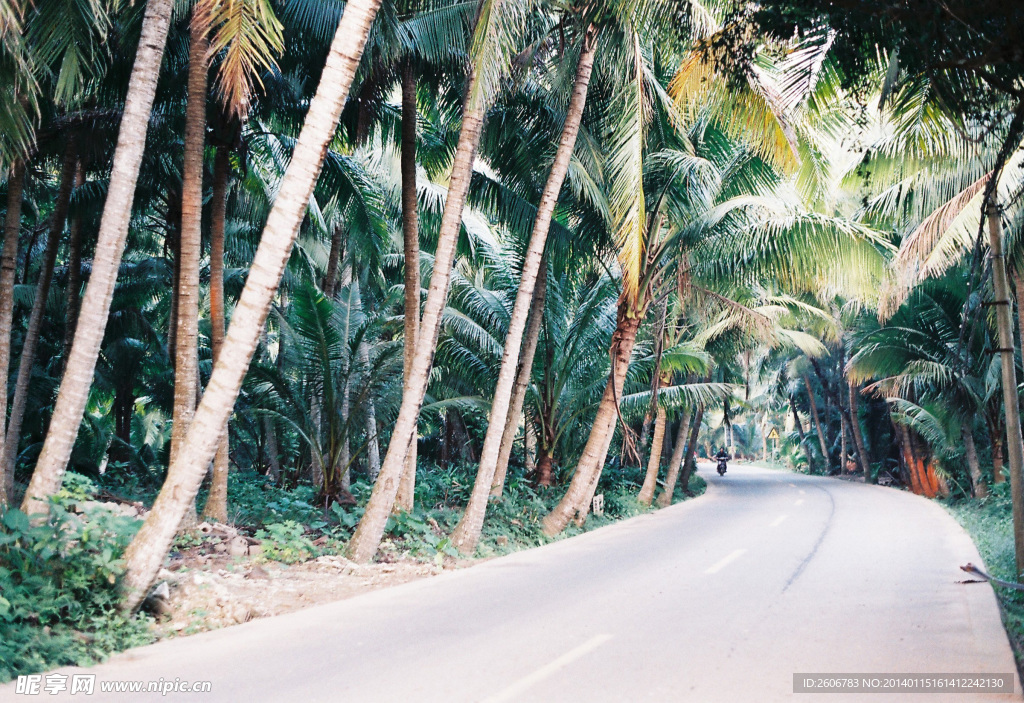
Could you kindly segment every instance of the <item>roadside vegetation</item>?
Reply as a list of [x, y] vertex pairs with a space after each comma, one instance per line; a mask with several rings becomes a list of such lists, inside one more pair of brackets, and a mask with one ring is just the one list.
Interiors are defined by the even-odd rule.
[[[355, 571], [397, 559], [441, 567], [537, 545], [670, 504], [702, 490], [695, 461], [719, 451], [962, 501], [968, 511], [1008, 501], [1024, 516], [1024, 451], [1018, 407], [1024, 296], [1024, 9], [1012, 3], [773, 0], [522, 2], [518, 0], [248, 0], [6, 1], [0, 4], [0, 208], [0, 678], [61, 663], [91, 661], [151, 637], [176, 570], [295, 569], [322, 562]], [[1024, 524], [1014, 524], [1012, 579], [1024, 569]]]

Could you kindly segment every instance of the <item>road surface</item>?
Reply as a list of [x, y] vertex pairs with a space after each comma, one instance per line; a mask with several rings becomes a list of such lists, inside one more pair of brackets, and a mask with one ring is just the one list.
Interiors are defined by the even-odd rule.
[[[94, 694], [91, 700], [172, 701], [446, 701], [746, 701], [928, 701], [1019, 700], [1020, 685], [1012, 673], [1016, 694], [793, 694], [794, 673], [951, 673], [1010, 674], [1016, 670], [992, 590], [987, 584], [960, 584], [959, 564], [981, 562], [971, 541], [940, 506], [896, 490], [737, 465], [720, 479], [709, 464], [700, 469], [711, 485], [703, 497], [578, 537], [448, 574], [284, 616], [136, 649], [90, 670], [100, 680], [212, 681], [211, 694]], [[27, 701], [10, 685], [0, 688], [0, 701]], [[44, 692], [34, 700], [61, 700]]]

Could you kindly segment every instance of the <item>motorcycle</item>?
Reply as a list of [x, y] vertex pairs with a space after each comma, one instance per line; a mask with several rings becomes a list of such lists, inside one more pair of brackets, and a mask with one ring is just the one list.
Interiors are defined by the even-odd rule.
[[727, 459], [723, 458], [719, 458], [717, 466], [717, 470], [720, 476], [724, 475], [727, 470]]

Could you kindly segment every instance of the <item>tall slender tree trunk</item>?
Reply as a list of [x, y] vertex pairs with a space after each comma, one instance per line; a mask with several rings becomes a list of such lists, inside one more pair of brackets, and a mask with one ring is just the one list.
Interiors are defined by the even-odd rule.
[[[223, 146], [217, 148], [214, 165], [211, 206], [210, 253], [210, 308], [212, 360], [216, 364], [223, 346], [225, 330], [224, 268], [225, 226], [230, 165], [229, 151]], [[228, 453], [229, 447], [228, 426], [226, 422], [220, 443], [215, 453], [210, 491], [203, 513], [205, 517], [222, 523], [227, 521], [228, 491]]]
[[972, 493], [974, 497], [979, 498], [987, 496], [988, 492], [987, 487], [984, 482], [970, 421], [964, 420], [961, 424], [961, 436], [964, 443], [965, 451], [972, 483]]
[[171, 253], [173, 257], [169, 312], [166, 345], [166, 351], [169, 361], [169, 366], [172, 371], [176, 370], [177, 359], [176, 355], [179, 312], [180, 274], [181, 255], [180, 250], [181, 240], [180, 223], [176, 225], [171, 217], [170, 230], [173, 234], [173, 240], [171, 246]]
[[[530, 418], [524, 414], [524, 463], [527, 474], [533, 473], [536, 469], [536, 453], [537, 441], [536, 432]], [[506, 470], [507, 468], [507, 459], [506, 461]]]
[[596, 49], [597, 28], [591, 24], [587, 31], [577, 67], [574, 86], [559, 144], [538, 208], [529, 245], [525, 257], [518, 290], [505, 340], [501, 366], [492, 401], [488, 427], [473, 490], [464, 514], [452, 535], [452, 544], [464, 554], [474, 553], [478, 542], [494, 477], [515, 383], [517, 367], [534, 291], [541, 267], [552, 216], [572, 157], [585, 105]]
[[[66, 306], [65, 335], [63, 347], [62, 362], [66, 364], [74, 338], [81, 293], [81, 216], [76, 213], [71, 216], [68, 238], [68, 269], [66, 291]], [[84, 169], [80, 159], [76, 169], [74, 188], [80, 188], [84, 183]]]
[[265, 439], [265, 449], [267, 460], [268, 469], [267, 474], [274, 483], [280, 482], [282, 470], [279, 457], [279, 450], [276, 433], [276, 429], [271, 419], [265, 416], [263, 419], [263, 428]]
[[[453, 162], [448, 191], [439, 231], [432, 275], [416, 339], [416, 350], [410, 371], [404, 382], [402, 401], [382, 468], [363, 516], [349, 544], [349, 557], [360, 564], [372, 559], [378, 548], [387, 521], [392, 511], [402, 474], [406, 469], [410, 447], [416, 440], [418, 420], [431, 369], [443, 312], [447, 299], [452, 266], [461, 225], [462, 214], [486, 112], [486, 100], [476, 76], [471, 69], [467, 84], [467, 91], [459, 140]], [[490, 36], [495, 30], [500, 0], [494, 0], [487, 15], [487, 26], [482, 30]], [[479, 26], [475, 32], [481, 36]]]
[[1009, 293], [1002, 239], [1001, 220], [998, 204], [994, 197], [988, 208], [989, 240], [1000, 350], [1002, 382], [1012, 503], [1016, 570], [1016, 580], [1024, 570], [1024, 441], [1021, 429], [1014, 356], [1013, 309]]
[[169, 549], [178, 523], [196, 494], [217, 447], [256, 348], [319, 173], [327, 147], [334, 136], [337, 124], [380, 0], [348, 0], [334, 37], [320, 80], [268, 219], [241, 295], [235, 307], [220, 356], [193, 419], [192, 428], [175, 461], [170, 465], [165, 482], [144, 524], [125, 552], [124, 610], [132, 611], [141, 603]]
[[334, 228], [332, 233], [331, 244], [327, 265], [321, 287], [326, 297], [329, 299], [333, 298], [336, 292], [337, 286], [339, 264], [344, 244], [344, 240], [345, 228], [340, 224]]
[[858, 458], [858, 462], [865, 478], [865, 483], [874, 483], [869, 460], [863, 435], [859, 419], [857, 394], [858, 396], [858, 390], [853, 383], [848, 383], [849, 395], [849, 410], [851, 427], [857, 451]]
[[29, 320], [19, 361], [19, 367], [5, 441], [0, 456], [0, 470], [7, 480], [6, 488], [9, 495], [13, 493], [13, 483], [22, 424], [26, 408], [34, 363], [42, 329], [48, 298], [61, 238], [65, 225], [77, 168], [78, 156], [74, 139], [69, 138], [65, 150], [60, 179], [60, 184], [52, 215], [44, 254]]
[[558, 504], [543, 520], [543, 531], [550, 536], [558, 535], [579, 513], [583, 518], [589, 510], [589, 502], [597, 486], [618, 417], [618, 405], [642, 316], [632, 311], [624, 293], [618, 305], [617, 325], [611, 341], [612, 372], [591, 427], [591, 431], [567, 492]]
[[[365, 424], [365, 430], [367, 437], [367, 472], [371, 483], [375, 483], [380, 471], [380, 455], [375, 401], [369, 393], [366, 399]], [[367, 344], [361, 343], [359, 347], [359, 357], [360, 365], [365, 369], [369, 369], [369, 358]]]
[[[19, 159], [15, 163], [8, 178], [7, 206], [4, 227], [3, 249], [0, 253], [0, 455], [3, 451], [7, 413], [11, 334], [13, 315], [13, 292], [17, 264], [21, 222], [21, 211], [23, 199], [25, 168], [25, 162]], [[8, 489], [8, 476], [0, 464], [0, 508], [5, 507], [13, 498]], [[13, 485], [13, 476], [9, 482]]]
[[690, 427], [690, 413], [688, 409], [683, 415], [679, 424], [672, 453], [668, 463], [668, 470], [664, 488], [658, 498], [657, 503], [662, 508], [670, 506], [681, 468], [686, 447], [686, 442]]
[[[533, 292], [529, 322], [525, 335], [522, 352], [504, 429], [490, 494], [495, 497], [500, 497], [503, 492], [510, 457], [531, 378], [533, 365], [542, 327], [547, 285], [547, 263], [545, 254]], [[524, 443], [529, 424], [524, 421]]]
[[177, 294], [177, 318], [170, 322], [176, 327], [174, 355], [175, 359], [174, 396], [170, 461], [172, 465], [188, 432], [196, 406], [198, 366], [199, 269], [201, 254], [201, 239], [207, 74], [206, 56], [208, 47], [204, 29], [198, 21], [191, 21], [191, 27], [181, 203], [182, 222], [179, 232]]
[[61, 384], [49, 429], [23, 503], [23, 510], [28, 513], [45, 513], [48, 509], [47, 498], [59, 489], [81, 423], [106, 325], [115, 282], [125, 244], [140, 164], [173, 4], [170, 0], [149, 0], [144, 14], [140, 40], [128, 87], [98, 239], [90, 277], [79, 314], [75, 338]]
[[[181, 199], [181, 214], [176, 261], [176, 317], [170, 320], [175, 329], [173, 354], [175, 375], [170, 463], [174, 462], [181, 445], [189, 430], [196, 406], [199, 389], [198, 359], [199, 279], [202, 233], [203, 172], [207, 83], [207, 62], [208, 45], [203, 26], [194, 18], [190, 25], [190, 46]], [[189, 508], [180, 528], [191, 528], [199, 521], [194, 501]]]
[[666, 410], [659, 404], [656, 411], [653, 436], [645, 479], [641, 488], [638, 499], [642, 505], [649, 506], [653, 500], [659, 472], [666, 429]]
[[[412, 375], [420, 318], [420, 271], [416, 149], [417, 125], [416, 80], [411, 60], [405, 60], [402, 70], [401, 191], [404, 265], [404, 344], [403, 377], [407, 384]], [[413, 511], [418, 447], [414, 429], [414, 436], [409, 444], [394, 507], [396, 511]]]
[[340, 392], [340, 417], [343, 430], [338, 461], [332, 469], [332, 474], [337, 478], [331, 483], [338, 487], [343, 493], [349, 493], [351, 486], [351, 433], [349, 428], [351, 375], [352, 368], [350, 346], [352, 307], [354, 303], [354, 286], [352, 276], [352, 263], [349, 259], [343, 268], [342, 279], [342, 286], [346, 291], [347, 298], [345, 319], [342, 336], [346, 350], [346, 354], [342, 361], [342, 374], [343, 380]]
[[704, 406], [699, 406], [695, 414], [689, 438], [684, 461], [682, 474], [680, 480], [684, 491], [688, 490], [689, 481], [692, 474], [696, 467], [695, 463], [696, 449], [699, 437], [700, 428], [702, 424], [705, 409]]
[[829, 474], [829, 453], [827, 443], [818, 410], [813, 388], [808, 375], [805, 371], [803, 378], [808, 396], [810, 412], [819, 442], [824, 464], [824, 473]]
[[809, 471], [813, 474], [814, 466], [813, 455], [809, 450], [806, 443], [806, 436], [796, 404], [795, 396], [790, 393], [789, 400], [791, 410], [798, 433], [801, 447], [807, 460]]

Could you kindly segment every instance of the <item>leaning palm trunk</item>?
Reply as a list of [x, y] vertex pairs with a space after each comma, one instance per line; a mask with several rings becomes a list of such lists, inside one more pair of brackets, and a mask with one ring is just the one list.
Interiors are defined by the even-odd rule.
[[69, 139], [65, 152], [59, 189], [51, 219], [45, 251], [37, 283], [36, 290], [19, 362], [18, 372], [5, 441], [0, 456], [0, 472], [6, 477], [7, 483], [6, 489], [9, 494], [13, 492], [13, 482], [22, 424], [26, 408], [36, 352], [42, 330], [45, 312], [61, 237], [65, 224], [78, 161], [74, 140]]
[[[479, 77], [472, 68], [469, 73], [460, 134], [453, 162], [445, 205], [439, 230], [431, 280], [416, 336], [416, 345], [411, 367], [404, 380], [402, 401], [382, 467], [363, 516], [349, 544], [349, 556], [356, 562], [364, 563], [372, 559], [378, 548], [387, 521], [392, 511], [402, 475], [408, 468], [407, 459], [410, 448], [416, 441], [418, 419], [426, 390], [441, 323], [442, 314], [447, 301], [448, 289], [463, 210], [486, 112], [486, 99]], [[475, 31], [491, 35], [498, 30], [495, 24], [501, 0], [492, 0], [487, 15], [486, 25], [479, 25]]]
[[989, 240], [999, 339], [1004, 407], [1012, 504], [1016, 571], [1018, 575], [1024, 572], [1024, 441], [1021, 430], [1014, 356], [1013, 310], [1009, 292], [1002, 240], [1001, 219], [997, 202], [993, 198], [988, 207]]
[[639, 502], [645, 506], [649, 506], [653, 500], [655, 490], [661, 462], [661, 457], [666, 428], [666, 410], [658, 404], [654, 428], [654, 433], [645, 479], [638, 496]]
[[611, 342], [612, 371], [595, 416], [587, 443], [578, 463], [569, 488], [559, 503], [543, 520], [543, 530], [549, 537], [558, 534], [578, 515], [582, 518], [588, 513], [591, 498], [597, 486], [618, 417], [618, 404], [621, 398], [623, 386], [642, 316], [635, 313], [631, 314], [624, 293], [619, 305], [617, 324]]
[[[402, 79], [401, 193], [404, 261], [404, 343], [403, 376], [407, 383], [412, 374], [420, 317], [420, 276], [418, 206], [416, 176], [416, 148], [417, 122], [416, 83], [411, 60], [407, 60], [403, 66]], [[418, 446], [415, 437], [408, 446], [405, 466], [402, 473], [394, 508], [400, 511], [412, 511], [414, 500]]]
[[452, 545], [465, 554], [474, 553], [481, 532], [509, 410], [523, 338], [532, 302], [534, 289], [541, 267], [552, 216], [572, 157], [585, 105], [596, 49], [596, 28], [592, 25], [587, 31], [578, 63], [573, 90], [559, 144], [538, 208], [529, 245], [525, 256], [518, 290], [505, 340], [501, 366], [492, 401], [488, 427], [473, 490], [464, 514], [452, 535]]
[[[7, 415], [7, 381], [10, 363], [10, 343], [13, 314], [13, 292], [17, 261], [20, 234], [21, 214], [24, 188], [25, 162], [19, 159], [14, 165], [8, 180], [7, 207], [4, 228], [3, 250], [0, 254], [0, 379], [4, 379], [0, 386], [0, 452], [3, 451], [4, 427]], [[9, 493], [7, 475], [0, 464], [0, 508], [5, 506], [14, 498]]]
[[[213, 190], [211, 201], [210, 257], [210, 285], [209, 289], [210, 305], [211, 339], [213, 362], [217, 362], [223, 345], [225, 329], [224, 272], [224, 254], [227, 190], [230, 173], [229, 153], [225, 147], [219, 147], [215, 156]], [[220, 522], [227, 522], [228, 441], [227, 423], [214, 459], [210, 491], [203, 513], [204, 517]]]
[[[532, 374], [532, 368], [542, 328], [547, 284], [547, 262], [542, 260], [537, 283], [534, 289], [529, 322], [525, 335], [524, 344], [504, 430], [490, 493], [491, 497], [498, 497], [502, 495], [512, 448], [518, 429], [519, 422]], [[527, 466], [528, 470], [531, 457], [530, 443], [534, 438], [528, 422], [524, 426], [524, 442], [526, 446]]]
[[690, 422], [690, 414], [687, 410], [682, 416], [669, 463], [668, 470], [664, 487], [657, 501], [658, 506], [663, 508], [670, 506], [682, 464]]
[[47, 435], [23, 503], [24, 512], [44, 512], [48, 510], [46, 499], [59, 489], [81, 423], [105, 329], [116, 278], [125, 244], [139, 169], [145, 145], [148, 125], [173, 5], [172, 0], [149, 0], [143, 20], [141, 35], [125, 101], [99, 233], [89, 280], [78, 316], [75, 338], [67, 363]]
[[369, 30], [379, 6], [379, 0], [349, 0], [333, 40], [319, 84], [280, 187], [226, 335], [219, 358], [193, 420], [192, 427], [145, 522], [125, 553], [126, 572], [124, 609], [133, 611], [141, 602], [166, 555], [182, 515], [192, 501], [214, 455], [255, 350], [314, 187], [361, 56]]

